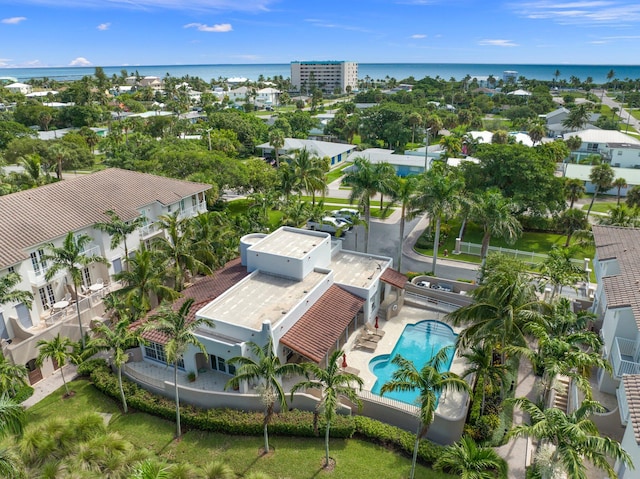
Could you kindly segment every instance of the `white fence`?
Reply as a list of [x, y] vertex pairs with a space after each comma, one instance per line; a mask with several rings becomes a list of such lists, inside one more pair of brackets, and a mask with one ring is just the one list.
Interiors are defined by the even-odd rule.
[[[538, 265], [548, 258], [548, 254], [537, 253], [501, 247], [489, 246], [489, 253], [500, 253], [520, 260], [532, 266]], [[480, 244], [465, 242], [460, 242], [459, 245], [460, 250], [453, 253], [462, 253], [476, 256], [480, 256], [482, 244]], [[576, 264], [583, 265], [584, 261], [577, 259], [572, 259], [571, 261]]]

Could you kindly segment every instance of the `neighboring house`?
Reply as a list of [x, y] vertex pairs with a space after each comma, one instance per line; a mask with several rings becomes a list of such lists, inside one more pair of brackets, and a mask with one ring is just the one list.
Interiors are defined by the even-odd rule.
[[163, 86], [163, 82], [159, 77], [153, 76], [146, 76], [137, 83], [141, 87], [150, 87], [152, 90], [157, 91], [162, 90]]
[[242, 86], [231, 90], [226, 93], [230, 101], [236, 103], [243, 103], [247, 100], [247, 96], [250, 94], [251, 90], [246, 86]]
[[277, 105], [278, 103], [278, 97], [281, 92], [274, 88], [268, 87], [270, 88], [265, 88], [257, 90], [256, 101], [264, 105], [268, 106]]
[[357, 89], [358, 79], [358, 63], [354, 62], [340, 61], [295, 61], [291, 63], [291, 85], [296, 91], [309, 92], [315, 87], [319, 87], [325, 92], [331, 94], [336, 90], [344, 94], [349, 86], [352, 90]]
[[[589, 165], [565, 163], [560, 165], [564, 173], [562, 175], [568, 178], [578, 179], [585, 182], [586, 193], [592, 193], [595, 191], [595, 187], [590, 180], [590, 175], [593, 165]], [[627, 188], [621, 188], [620, 193], [622, 197], [626, 196], [628, 190], [636, 185], [640, 185], [640, 169], [624, 168], [613, 167], [614, 178], [624, 178], [627, 184]], [[598, 195], [618, 195], [618, 189], [614, 187], [606, 191], [600, 191]]]
[[16, 82], [5, 86], [4, 88], [9, 91], [13, 93], [20, 93], [26, 95], [32, 93], [33, 89], [31, 85], [18, 82]]
[[[622, 448], [631, 456], [632, 462], [635, 465], [636, 471], [640, 462], [640, 374], [630, 374], [623, 377], [623, 383], [617, 391], [619, 406], [619, 411], [622, 425], [626, 426], [623, 438], [621, 442]], [[632, 479], [637, 476], [637, 472], [630, 472], [622, 462], [617, 462], [614, 466], [618, 479]]]
[[39, 339], [50, 339], [60, 332], [74, 340], [80, 340], [75, 305], [64, 304], [72, 293], [72, 282], [64, 270], [48, 281], [45, 276], [51, 265], [43, 259], [48, 243], [59, 247], [68, 232], [90, 236], [92, 241], [84, 253], [89, 256], [100, 256], [108, 259], [108, 264], [93, 263], [83, 271], [81, 290], [77, 299], [80, 304], [82, 321], [85, 326], [103, 313], [102, 296], [116, 286], [109, 281], [112, 275], [121, 271], [125, 260], [122, 244], [111, 250], [109, 235], [95, 228], [95, 223], [109, 221], [106, 210], [114, 210], [124, 221], [144, 217], [144, 224], [137, 233], [129, 236], [127, 244], [130, 253], [139, 248], [140, 243], [164, 233], [155, 223], [160, 215], [176, 213], [183, 217], [195, 216], [206, 210], [205, 193], [211, 185], [189, 182], [119, 169], [108, 169], [103, 171], [0, 197], [0, 276], [15, 271], [23, 280], [17, 288], [33, 293], [34, 300], [30, 310], [24, 303], [0, 305], [0, 335], [3, 353], [11, 362], [28, 366], [31, 384], [53, 373], [54, 365], [48, 362], [40, 369], [34, 364], [38, 353], [36, 344]]
[[[37, 131], [38, 139], [47, 141], [52, 140], [59, 139], [66, 135], [67, 133], [80, 130], [77, 128], [63, 128], [63, 129], [44, 131]], [[108, 132], [108, 128], [103, 128], [91, 127], [90, 129], [94, 131], [99, 137], [103, 138], [107, 136]]]
[[592, 229], [596, 248], [594, 263], [597, 285], [594, 295], [593, 311], [598, 315], [600, 325], [600, 334], [604, 343], [604, 354], [611, 364], [613, 371], [612, 375], [600, 370], [598, 376], [598, 389], [604, 392], [614, 393], [620, 384], [623, 374], [640, 374], [640, 229], [594, 225]]
[[[395, 154], [394, 150], [378, 148], [369, 148], [363, 151], [356, 151], [350, 154], [346, 161], [352, 162], [357, 158], [365, 158], [372, 164], [387, 163], [393, 166], [398, 176], [403, 177], [414, 174], [422, 174], [425, 170], [425, 157], [424, 148], [405, 152], [405, 154]], [[437, 144], [429, 147], [428, 157], [429, 165], [436, 159], [439, 159], [442, 152]], [[347, 171], [354, 166], [350, 166], [346, 168]]]
[[32, 92], [25, 95], [28, 98], [33, 98], [46, 97], [50, 94], [53, 95], [57, 95], [59, 92], [55, 90], [45, 90], [47, 91], [42, 91]]
[[[309, 140], [290, 138], [285, 138], [284, 146], [278, 152], [279, 155], [291, 155], [298, 150], [307, 149], [313, 155], [321, 158], [328, 157], [332, 168], [341, 164], [347, 159], [348, 155], [355, 151], [357, 147], [353, 145], [314, 140]], [[262, 154], [264, 157], [271, 158], [275, 156], [273, 153], [273, 148], [268, 142], [256, 146], [262, 149]]]
[[523, 97], [527, 97], [532, 95], [531, 92], [521, 89], [517, 89], [515, 90], [507, 93], [507, 95], [509, 95]]
[[[248, 234], [240, 240], [241, 259], [231, 262], [219, 272], [198, 282], [184, 292], [185, 298], [195, 298], [190, 316], [212, 320], [215, 328], [201, 327], [195, 333], [207, 350], [206, 356], [198, 348], [190, 347], [183, 357], [185, 371], [197, 371], [203, 368], [210, 368], [231, 375], [235, 372], [227, 363], [231, 357], [250, 354], [246, 343], [251, 341], [263, 346], [272, 340], [275, 351], [283, 363], [288, 362], [294, 354], [324, 366], [333, 350], [340, 348], [355, 329], [366, 323], [373, 324], [385, 297], [396, 298], [396, 292], [389, 297], [392, 287], [399, 289], [398, 298], [403, 298], [402, 291], [407, 278], [391, 269], [392, 258], [341, 250], [342, 241], [332, 241], [330, 234], [287, 227], [282, 227], [270, 234]], [[144, 360], [154, 363], [162, 362], [165, 341], [156, 331], [142, 333], [147, 342], [142, 348]]]
[[623, 162], [633, 165], [640, 164], [640, 160], [633, 159], [638, 157], [638, 146], [640, 146], [640, 140], [616, 130], [586, 129], [569, 133], [563, 135], [564, 140], [574, 136], [579, 137], [582, 141], [579, 149], [571, 152], [571, 156], [578, 162], [582, 159], [590, 155], [600, 155], [604, 161], [612, 164], [619, 163], [621, 167]]

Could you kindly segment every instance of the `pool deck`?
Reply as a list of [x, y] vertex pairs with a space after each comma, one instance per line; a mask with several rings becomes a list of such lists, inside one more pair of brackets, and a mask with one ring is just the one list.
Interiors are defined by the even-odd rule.
[[[426, 320], [435, 320], [447, 323], [443, 320], [445, 313], [416, 308], [404, 305], [397, 317], [387, 320], [379, 320], [379, 330], [384, 331], [384, 335], [377, 343], [375, 351], [357, 347], [357, 341], [361, 328], [351, 335], [343, 349], [346, 353], [348, 371], [356, 373], [364, 382], [363, 390], [371, 391], [377, 379], [375, 375], [369, 370], [369, 363], [374, 357], [392, 352], [406, 325], [413, 324]], [[448, 417], [458, 417], [468, 395], [449, 391], [442, 395], [446, 400], [439, 403], [438, 413]], [[450, 371], [460, 375], [467, 366], [465, 360], [455, 354]], [[452, 328], [456, 334], [460, 332], [460, 328]]]

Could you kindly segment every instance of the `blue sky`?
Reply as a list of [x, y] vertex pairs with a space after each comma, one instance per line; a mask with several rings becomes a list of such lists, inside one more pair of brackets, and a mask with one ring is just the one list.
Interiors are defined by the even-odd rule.
[[0, 0], [0, 67], [260, 63], [287, 63], [293, 60], [348, 60], [363, 63], [472, 63], [563, 64], [637, 64], [640, 47], [640, 4], [639, 0], [547, 1], [394, 0]]

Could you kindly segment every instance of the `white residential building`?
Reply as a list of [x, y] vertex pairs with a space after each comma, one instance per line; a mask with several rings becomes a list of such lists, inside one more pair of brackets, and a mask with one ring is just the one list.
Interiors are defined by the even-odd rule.
[[[351, 153], [355, 151], [357, 146], [353, 145], [314, 140], [310, 140], [291, 138], [286, 138], [282, 148], [278, 150], [278, 155], [288, 155], [293, 154], [296, 150], [300, 150], [304, 149], [308, 150], [310, 154], [321, 158], [328, 157], [330, 160], [330, 167], [333, 168], [343, 163]], [[268, 142], [256, 146], [262, 149], [263, 156], [272, 157], [274, 148]]]
[[271, 106], [272, 105], [278, 105], [278, 97], [281, 92], [275, 88], [267, 87], [269, 88], [264, 88], [257, 91], [256, 101], [262, 104]]
[[31, 85], [18, 82], [16, 82], [3, 87], [7, 90], [13, 93], [20, 93], [26, 95], [32, 93], [33, 89]]
[[[140, 217], [144, 218], [144, 225], [126, 240], [130, 252], [139, 248], [140, 243], [163, 233], [155, 222], [160, 215], [176, 213], [183, 217], [194, 216], [206, 210], [205, 193], [211, 186], [119, 169], [108, 169], [103, 171], [0, 197], [0, 275], [16, 272], [21, 276], [21, 282], [16, 289], [32, 292], [34, 299], [30, 308], [24, 303], [9, 303], [0, 305], [0, 339], [3, 354], [13, 363], [27, 365], [32, 383], [54, 372], [54, 365], [48, 362], [40, 369], [35, 363], [38, 339], [50, 339], [59, 333], [78, 341], [80, 335], [75, 302], [80, 306], [83, 328], [103, 313], [102, 296], [114, 286], [110, 280], [112, 275], [121, 271], [125, 260], [122, 244], [112, 250], [110, 236], [94, 227], [95, 223], [109, 221], [106, 211], [113, 209], [125, 222]], [[92, 240], [85, 250], [86, 256], [100, 256], [107, 260], [109, 264], [93, 263], [83, 270], [81, 287], [76, 298], [70, 277], [63, 271], [47, 279], [47, 273], [51, 266], [44, 257], [49, 243], [59, 248], [69, 231], [77, 235], [88, 235]]]
[[358, 64], [355, 62], [337, 61], [308, 61], [304, 62], [291, 62], [291, 83], [294, 89], [305, 92], [310, 91], [314, 87], [320, 87], [324, 92], [331, 93], [338, 89], [342, 93], [346, 93], [348, 85], [353, 90], [357, 89], [358, 77]]

